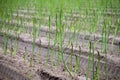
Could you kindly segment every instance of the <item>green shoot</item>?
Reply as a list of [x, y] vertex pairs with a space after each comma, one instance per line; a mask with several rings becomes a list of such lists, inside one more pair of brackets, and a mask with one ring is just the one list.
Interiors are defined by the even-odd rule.
[[[34, 53], [35, 47], [36, 35], [36, 26], [34, 25], [34, 26], [32, 30], [33, 30], [32, 34], [33, 38], [32, 47], [32, 54], [30, 60], [30, 65], [31, 67], [33, 63]], [[36, 20], [34, 17], [33, 21], [33, 25], [34, 23], [35, 25]]]
[[76, 59], [76, 64], [75, 71], [77, 74], [80, 70], [80, 59], [82, 52], [81, 51], [81, 47], [79, 45], [79, 55], [77, 55], [79, 56], [75, 55]]
[[100, 80], [100, 55], [99, 51], [97, 51], [98, 55], [98, 60], [97, 73], [97, 80]]
[[42, 45], [41, 46], [41, 41], [40, 39], [40, 43], [38, 55], [38, 61], [40, 64], [40, 59], [41, 53], [40, 53]]
[[24, 63], [26, 63], [27, 55], [27, 48], [25, 46], [24, 58]]
[[10, 55], [13, 56], [13, 49], [12, 44], [12, 40], [11, 38], [10, 45]]
[[70, 69], [72, 72], [73, 64], [73, 60], [72, 60], [74, 52], [73, 49], [73, 43], [71, 43], [71, 47], [72, 47], [70, 55]]
[[88, 64], [86, 74], [86, 80], [88, 80], [90, 68], [90, 61], [92, 50], [92, 42], [90, 40], [90, 45], [89, 49], [90, 49], [88, 57]]
[[62, 61], [64, 65], [65, 71], [66, 69], [72, 78], [73, 76], [71, 72], [66, 64], [65, 60], [64, 59], [64, 54], [62, 50], [61, 49], [62, 53]]
[[92, 80], [94, 80], [94, 74], [95, 76], [94, 69], [95, 64], [94, 61], [94, 45], [92, 45], [93, 52], [92, 53]]
[[7, 54], [7, 50], [8, 40], [8, 36], [6, 35], [4, 35], [4, 54], [6, 55]]
[[50, 15], [49, 17], [49, 28], [48, 32], [49, 30], [48, 39], [49, 39], [48, 44], [48, 51], [46, 59], [47, 64], [48, 64], [50, 51], [50, 28], [51, 24], [50, 26], [51, 20]]
[[16, 40], [15, 38], [14, 45], [13, 56], [15, 56], [17, 52], [18, 48], [17, 38]]

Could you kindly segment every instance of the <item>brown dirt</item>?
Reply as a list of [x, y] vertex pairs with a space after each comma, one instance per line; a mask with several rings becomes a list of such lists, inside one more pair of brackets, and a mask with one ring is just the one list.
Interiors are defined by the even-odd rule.
[[[32, 50], [31, 52], [31, 49], [32, 46], [31, 45], [32, 42], [30, 41], [32, 41], [28, 35], [26, 34], [28, 36], [23, 35], [25, 36], [20, 39], [24, 42], [21, 42], [20, 40], [19, 45], [19, 50], [17, 55], [19, 56], [17, 57], [16, 61], [11, 61], [14, 62], [19, 62], [19, 60], [21, 61], [22, 59], [22, 62], [19, 64], [17, 65], [21, 65], [19, 66], [17, 67], [19, 67], [22, 65], [24, 65], [24, 59], [23, 61], [24, 52], [24, 47], [26, 46], [28, 50], [28, 52], [29, 52], [27, 56], [28, 56], [27, 60], [28, 59], [27, 65], [25, 63], [25, 66], [22, 66], [22, 70], [24, 67], [26, 71], [27, 70], [28, 69], [31, 71], [27, 71], [28, 72], [29, 72], [33, 71], [32, 73], [34, 72], [35, 74], [38, 73], [37, 75], [41, 75], [45, 74], [44, 75], [49, 77], [47, 78], [58, 78], [56, 74], [60, 73], [61, 76], [61, 72], [65, 77], [66, 78], [67, 78], [66, 80], [70, 77], [66, 77], [70, 74], [67, 73], [63, 74], [64, 73], [63, 71], [64, 67], [62, 65], [58, 67], [56, 71], [55, 69], [56, 68], [51, 67], [53, 68], [50, 67], [50, 68], [45, 67], [41, 69], [41, 67], [36, 69], [36, 68], [34, 65], [32, 68], [32, 71], [31, 68], [29, 69], [29, 63], [28, 65], [30, 58]], [[34, 61], [37, 65], [42, 63], [42, 66], [44, 63], [44, 66], [46, 62], [45, 57], [46, 59], [45, 54], [46, 56], [47, 52], [48, 45], [45, 45], [47, 43], [45, 39], [43, 38], [42, 42], [43, 41], [42, 45], [44, 46], [41, 47], [43, 47], [42, 49], [41, 59], [40, 61], [43, 61], [40, 63], [36, 62], [39, 60], [37, 58], [38, 54], [37, 56], [38, 49], [37, 44], [39, 43], [36, 43], [36, 45], [35, 52], [36, 50], [34, 57]], [[109, 73], [110, 72], [111, 75], [109, 77], [111, 78], [112, 75], [112, 80], [114, 78], [116, 77], [114, 76], [118, 77], [118, 78], [114, 79], [116, 80], [119, 79], [119, 72], [120, 68], [119, 70], [119, 64], [116, 63], [115, 65], [114, 62], [111, 62], [107, 65], [109, 65], [109, 71], [110, 69]], [[82, 69], [81, 72], [80, 76], [85, 74], [87, 63], [87, 59], [88, 61], [87, 57], [86, 57], [82, 55], [81, 56], [81, 60], [80, 62], [82, 66], [81, 69]], [[55, 73], [57, 71], [58, 72], [54, 75], [55, 74], [50, 75], [52, 74], [48, 72], [45, 72], [49, 70], [49, 68], [52, 72], [53, 73]], [[102, 63], [101, 66], [102, 71], [104, 72], [104, 63], [100, 62]], [[67, 49], [68, 53], [67, 54], [69, 54], [69, 51], [71, 51], [68, 47], [68, 51]], [[75, 59], [73, 56], [73, 61], [75, 64]], [[51, 60], [47, 63], [50, 63], [51, 65]], [[95, 65], [97, 65], [97, 61], [96, 60]], [[11, 35], [11, 39], [15, 39], [12, 37]], [[111, 73], [115, 73], [114, 74], [113, 76]], [[27, 66], [28, 66], [27, 69], [26, 70], [26, 66]], [[67, 57], [68, 55], [66, 56], [65, 54], [66, 59]], [[36, 70], [35, 73], [33, 70]], [[7, 57], [7, 60], [9, 57], [11, 56]], [[34, 80], [38, 80], [40, 79], [36, 79]], [[56, 57], [55, 60], [57, 60], [56, 58], [58, 57]], [[47, 48], [45, 49], [43, 49], [43, 48]], [[62, 78], [60, 77], [59, 77], [60, 79]], [[9, 61], [12, 59], [8, 60]], [[40, 64], [39, 66], [41, 66]], [[13, 41], [14, 43], [14, 40]], [[76, 55], [76, 52], [75, 53]], [[21, 58], [18, 58], [19, 57]], [[69, 63], [68, 64], [69, 66]], [[83, 67], [85, 68], [82, 68]], [[52, 69], [54, 70], [51, 70]], [[66, 74], [68, 75], [65, 75]]]
[[[41, 60], [41, 62], [37, 62], [39, 61], [37, 60], [35, 58], [33, 63], [35, 63], [31, 66], [30, 66], [28, 58], [24, 63], [23, 53], [17, 53], [17, 55], [13, 57], [10, 56], [9, 49], [7, 55], [5, 55], [4, 56], [3, 51], [1, 48], [0, 52], [1, 50], [0, 55], [0, 65], [2, 65], [0, 70], [0, 74], [1, 74], [5, 76], [0, 76], [0, 79], [3, 80], [25, 80], [23, 79], [28, 80], [75, 80], [75, 77], [74, 79], [70, 79], [70, 78], [69, 74], [65, 71], [61, 71], [59, 68], [59, 67], [48, 65], [50, 64], [45, 64], [45, 60]], [[5, 70], [1, 70], [4, 68], [5, 68]], [[28, 55], [27, 55], [28, 57], [30, 56]], [[6, 73], [10, 72], [9, 73], [9, 74]]]

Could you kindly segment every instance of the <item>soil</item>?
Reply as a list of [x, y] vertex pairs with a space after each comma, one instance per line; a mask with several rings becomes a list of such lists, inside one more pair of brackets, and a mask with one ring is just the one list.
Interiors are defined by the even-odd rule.
[[1, 47], [0, 48], [0, 52], [1, 50], [0, 55], [1, 55], [0, 58], [0, 74], [3, 76], [0, 76], [0, 79], [3, 80], [79, 80], [77, 76], [77, 74], [76, 76], [74, 72], [74, 78], [71, 78], [69, 74], [65, 71], [61, 71], [61, 69], [59, 67], [51, 65], [45, 63], [45, 59], [41, 59], [41, 61], [39, 62], [38, 63], [37, 56], [34, 57], [34, 62], [32, 63], [35, 63], [31, 66], [30, 67], [29, 59], [28, 59], [30, 55], [31, 54], [27, 54], [28, 57], [27, 56], [27, 60], [24, 60], [23, 55], [23, 53], [18, 52], [17, 55], [13, 56], [10, 55], [10, 53], [9, 49], [6, 55], [3, 54], [3, 51]]
[[[30, 37], [26, 34], [26, 37], [25, 35], [24, 33], [24, 37], [21, 35], [22, 36], [19, 40], [18, 38], [19, 43], [19, 47], [18, 52], [19, 56], [22, 56], [23, 59], [24, 52], [24, 48], [27, 47], [27, 52], [29, 53], [28, 58], [28, 60], [30, 60], [30, 56], [32, 55], [30, 55], [32, 51], [31, 52], [32, 45], [32, 41]], [[117, 77], [118, 80], [119, 76], [119, 69], [120, 71], [118, 62], [115, 62], [114, 58], [113, 60], [114, 60], [113, 62], [109, 61], [109, 68], [108, 68], [110, 71], [109, 70], [110, 74], [109, 76], [111, 79], [110, 75], [111, 77], [111, 73], [113, 78], [114, 77]], [[41, 55], [41, 57], [42, 60], [39, 60], [43, 62], [45, 61], [45, 58], [47, 54], [48, 45], [46, 45], [47, 41], [46, 42], [46, 38], [42, 37], [44, 38], [41, 37], [42, 45], [41, 51], [43, 51], [39, 53], [43, 53]], [[79, 74], [76, 75], [83, 75], [85, 74], [85, 70], [87, 66], [87, 64], [88, 58], [83, 55], [81, 55], [81, 60], [80, 62], [82, 66], [81, 69], [81, 73]], [[39, 41], [36, 41], [35, 53], [34, 58], [35, 61], [39, 61], [37, 60], [37, 56], [39, 49], [39, 45], [41, 44], [37, 43]], [[69, 48], [68, 48], [66, 53], [68, 53], [64, 55], [64, 56], [67, 61], [68, 56], [70, 52], [68, 52], [72, 50]], [[101, 72], [103, 71], [104, 73], [104, 61], [103, 63], [101, 59]], [[63, 63], [59, 68], [62, 72], [64, 69], [63, 65], [62, 67]], [[15, 38], [13, 36], [9, 37], [11, 38], [13, 42], [12, 41], [12, 45], [14, 45], [13, 43]], [[47, 73], [45, 74], [45, 72], [43, 72], [45, 70], [41, 70], [42, 72], [42, 74], [40, 75], [44, 74], [47, 75], [47, 76], [51, 76]], [[73, 56], [73, 62], [75, 65], [75, 56]], [[54, 60], [57, 60], [57, 54], [55, 58]], [[0, 38], [4, 40], [4, 37], [2, 37]], [[41, 73], [39, 69], [38, 71], [35, 71]], [[49, 63], [51, 64], [51, 61], [49, 60], [50, 62]], [[10, 39], [9, 44], [10, 45], [10, 41], [11, 41]], [[112, 72], [113, 74], [114, 72], [114, 76], [113, 76]], [[74, 53], [77, 54], [77, 52]], [[53, 49], [52, 47], [50, 48]], [[96, 62], [95, 64], [97, 65]], [[50, 45], [52, 46], [52, 44]], [[11, 46], [9, 46], [7, 46], [9, 47]], [[117, 59], [116, 61], [118, 61]], [[17, 62], [16, 60], [15, 62]], [[45, 69], [47, 69], [46, 67]], [[56, 76], [55, 78], [57, 78]], [[67, 78], [66, 80], [68, 80]], [[69, 65], [69, 62], [68, 63]], [[66, 79], [66, 76], [65, 77]]]

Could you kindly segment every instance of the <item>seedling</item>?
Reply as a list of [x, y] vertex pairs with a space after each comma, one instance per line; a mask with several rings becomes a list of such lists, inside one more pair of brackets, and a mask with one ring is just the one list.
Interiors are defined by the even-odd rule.
[[51, 21], [51, 17], [49, 15], [49, 28], [48, 32], [49, 30], [48, 38], [49, 42], [48, 40], [48, 52], [46, 57], [46, 61], [48, 65], [50, 51], [50, 30], [51, 24], [50, 26]]
[[94, 76], [94, 80], [100, 80], [100, 54], [98, 50], [97, 49], [98, 57], [98, 62], [96, 66], [96, 73], [92, 76]]
[[38, 55], [38, 61], [40, 64], [40, 60], [41, 52], [40, 53], [42, 45], [41, 46], [41, 41], [40, 39], [40, 43]]
[[10, 41], [10, 55], [13, 56], [13, 50], [14, 52], [13, 48], [12, 43], [12, 38]]
[[90, 40], [90, 47], [89, 48], [90, 52], [89, 50], [88, 60], [88, 64], [86, 74], [86, 80], [88, 80], [90, 68], [90, 63], [92, 50], [92, 42]]
[[74, 52], [73, 47], [73, 43], [71, 43], [71, 47], [70, 60], [70, 69], [72, 72], [73, 64], [73, 56]]
[[5, 35], [4, 38], [4, 53], [6, 56], [7, 52], [8, 42], [8, 36]]
[[26, 63], [27, 55], [27, 48], [25, 46], [24, 58], [24, 63]]
[[18, 46], [17, 39], [15, 39], [14, 43], [14, 47], [13, 56], [15, 56], [17, 52], [18, 48]]
[[80, 62], [80, 58], [82, 53], [81, 48], [79, 45], [79, 55], [77, 55], [79, 56], [75, 55], [76, 59], [76, 64], [75, 71], [77, 74], [80, 70], [80, 65], [81, 67]]
[[34, 26], [32, 30], [33, 31], [32, 34], [33, 38], [32, 45], [32, 52], [30, 60], [30, 65], [31, 67], [33, 63], [34, 53], [35, 47], [36, 35], [36, 26], [34, 25], [36, 21], [35, 17], [34, 19], [33, 17], [33, 24]]

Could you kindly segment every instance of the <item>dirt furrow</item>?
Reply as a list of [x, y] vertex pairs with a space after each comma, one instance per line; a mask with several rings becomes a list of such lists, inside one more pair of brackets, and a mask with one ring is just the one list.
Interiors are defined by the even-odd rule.
[[31, 80], [28, 78], [24, 76], [26, 75], [24, 75], [19, 72], [17, 71], [19, 70], [14, 70], [15, 68], [8, 63], [5, 63], [5, 61], [0, 61], [0, 73], [1, 75], [0, 76], [2, 76], [6, 78], [8, 78], [8, 80]]
[[[112, 62], [108, 59], [108, 62], [107, 65], [108, 65], [108, 69], [109, 69], [108, 74], [110, 78], [110, 75], [112, 75], [111, 72], [113, 72], [114, 74], [116, 74], [116, 75], [119, 74], [119, 64], [116, 64], [114, 61]], [[81, 63], [81, 67], [84, 68], [84, 70], [87, 68], [87, 63], [88, 63], [88, 56], [85, 56], [83, 55], [84, 53], [81, 54], [81, 61], [80, 62]], [[28, 45], [28, 44], [31, 45], [29, 46], [29, 51], [32, 48], [32, 42], [31, 41], [24, 41], [24, 43], [22, 43], [22, 45], [19, 45], [20, 46], [20, 48], [23, 48], [24, 45], [25, 45], [25, 43]], [[104, 73], [105, 70], [105, 68], [102, 67], [105, 66], [105, 62], [103, 60], [101, 60], [101, 73]], [[48, 45], [45, 45], [46, 43], [43, 42], [42, 44], [43, 48], [45, 48], [48, 49]], [[73, 56], [73, 63], [75, 64], [75, 61], [76, 59], [75, 59], [75, 56]], [[38, 48], [35, 48], [35, 51], [38, 52], [39, 50], [38, 49], [39, 49], [39, 46], [38, 46]], [[64, 49], [63, 49], [64, 53], [67, 53], [67, 55], [69, 54], [70, 55], [70, 52], [68, 52], [68, 53], [64, 51]], [[95, 62], [97, 66], [97, 63], [99, 63], [97, 62], [97, 59], [95, 59]], [[51, 46], [53, 45], [50, 45], [51, 48], [50, 49], [53, 49]], [[74, 54], [78, 54], [75, 51]], [[71, 51], [70, 49], [66, 51]], [[120, 78], [118, 77], [119, 75], [117, 76], [117, 78]], [[39, 45], [36, 43], [36, 45]], [[92, 63], [92, 61], [89, 62]], [[22, 50], [20, 50], [21, 52]], [[89, 52], [86, 52], [89, 53]], [[44, 55], [45, 55], [45, 52]], [[47, 53], [46, 53], [47, 56]], [[50, 54], [50, 55], [52, 55]], [[30, 46], [31, 46], [31, 47]], [[31, 51], [30, 51], [31, 52]], [[47, 52], [47, 51], [46, 52]], [[114, 60], [114, 59], [113, 59]], [[82, 62], [81, 62], [82, 61]], [[102, 62], [103, 61], [103, 62]], [[92, 66], [92, 65], [91, 65]], [[112, 66], [112, 67], [111, 67]], [[118, 66], [118, 67], [117, 67]], [[116, 71], [117, 70], [117, 71]], [[117, 71], [118, 71], [118, 72]]]

